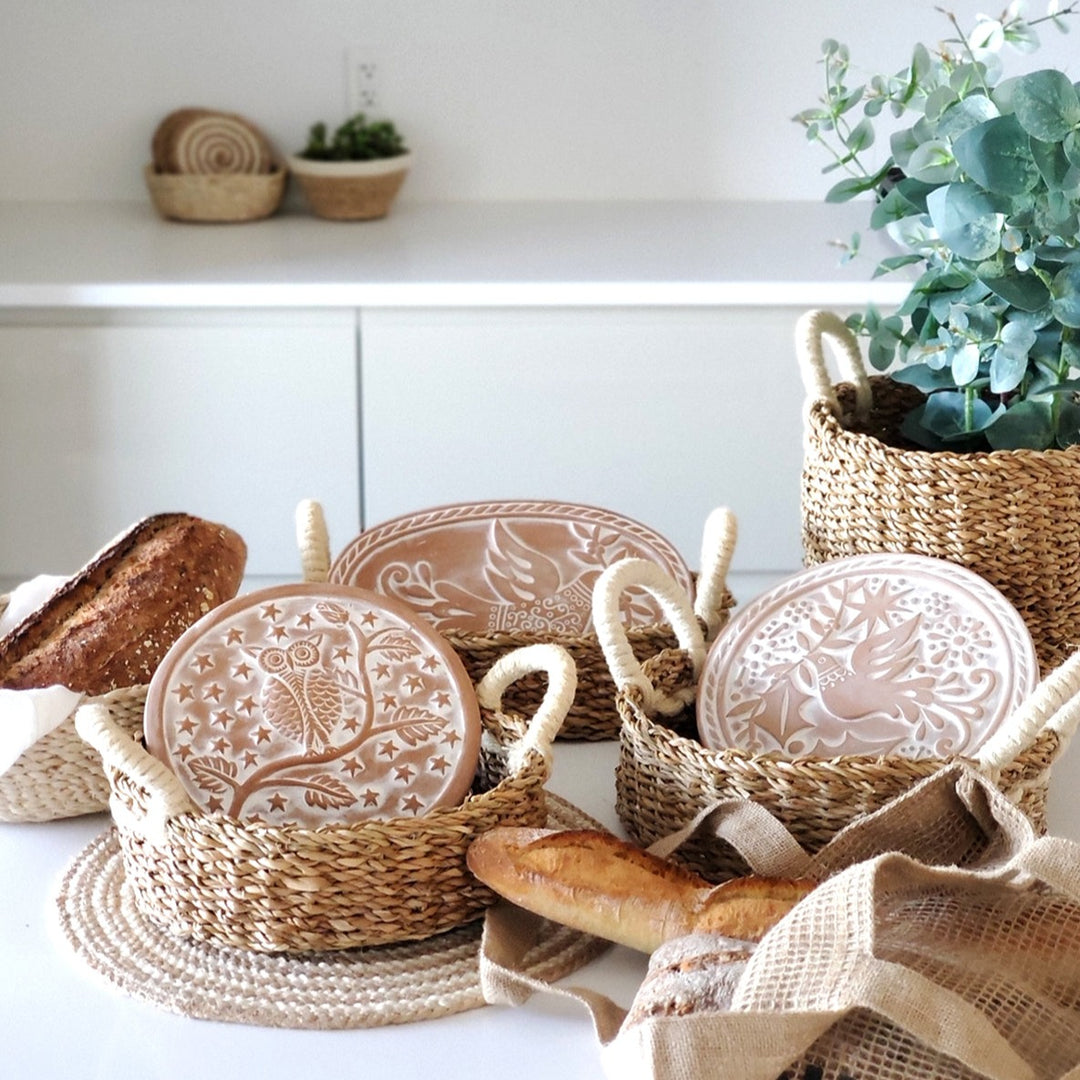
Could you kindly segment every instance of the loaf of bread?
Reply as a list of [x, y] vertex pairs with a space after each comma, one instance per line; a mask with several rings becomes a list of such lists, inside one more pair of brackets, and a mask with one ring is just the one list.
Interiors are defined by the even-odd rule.
[[691, 872], [602, 831], [496, 827], [477, 839], [468, 849], [467, 862], [473, 874], [495, 892], [527, 910], [576, 929], [649, 953], [663, 943], [693, 933], [714, 934], [741, 941], [757, 941], [815, 886], [813, 882], [745, 877], [714, 886]]
[[243, 539], [231, 529], [184, 514], [167, 512], [141, 520], [106, 547], [0, 641], [0, 688], [27, 689], [59, 684], [93, 696], [122, 687], [146, 684], [169, 648], [185, 629], [213, 608], [238, 593], [248, 555]]

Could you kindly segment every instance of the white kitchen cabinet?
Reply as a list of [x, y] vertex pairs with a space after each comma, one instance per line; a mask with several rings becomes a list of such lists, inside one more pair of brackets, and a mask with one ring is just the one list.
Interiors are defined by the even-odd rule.
[[367, 524], [446, 502], [495, 498], [546, 498], [599, 505], [637, 519], [664, 534], [697, 568], [705, 516], [717, 504], [732, 507], [741, 525], [734, 567], [754, 573], [796, 569], [801, 563], [798, 500], [802, 429], [802, 395], [792, 343], [795, 322], [802, 307], [365, 309], [361, 313], [363, 509]]
[[309, 496], [323, 500], [333, 530], [351, 536], [359, 527], [359, 502], [355, 314], [352, 310], [173, 310], [8, 312], [0, 318], [0, 451], [4, 464], [0, 479], [0, 579], [17, 581], [38, 572], [70, 573], [121, 529], [149, 512], [180, 510], [229, 524], [244, 536], [249, 546], [248, 576], [278, 578], [300, 575], [293, 517], [297, 500]]

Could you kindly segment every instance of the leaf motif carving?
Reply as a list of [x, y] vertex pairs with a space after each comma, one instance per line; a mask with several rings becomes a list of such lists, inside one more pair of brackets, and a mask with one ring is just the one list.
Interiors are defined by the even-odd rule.
[[388, 631], [376, 641], [372, 641], [369, 647], [371, 652], [378, 652], [387, 656], [394, 661], [402, 661], [420, 654], [420, 649], [412, 637], [402, 631]]
[[200, 788], [212, 794], [220, 794], [234, 786], [238, 771], [236, 763], [221, 756], [214, 755], [194, 758], [187, 763], [189, 769]]
[[356, 798], [342, 781], [330, 774], [320, 773], [306, 780], [304, 800], [310, 806], [322, 809], [341, 809], [356, 803]]
[[408, 746], [415, 747], [442, 733], [447, 723], [445, 719], [419, 706], [403, 706], [394, 713], [392, 721], [388, 724], [380, 727], [380, 732], [393, 730], [398, 738]]

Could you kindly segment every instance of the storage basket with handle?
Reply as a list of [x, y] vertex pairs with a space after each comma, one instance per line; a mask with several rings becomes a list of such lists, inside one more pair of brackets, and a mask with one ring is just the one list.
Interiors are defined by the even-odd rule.
[[[803, 555], [806, 566], [868, 552], [905, 551], [941, 558], [969, 568], [996, 587], [1019, 611], [1032, 634], [1044, 676], [1080, 645], [1080, 447], [961, 452], [915, 449], [900, 436], [900, 423], [906, 413], [923, 398], [920, 391], [884, 376], [868, 377], [856, 338], [837, 314], [815, 309], [804, 314], [796, 325], [796, 350], [806, 393], [801, 501]], [[831, 384], [823, 346], [825, 339], [837, 346], [837, 357], [847, 381]]]
[[[108, 807], [109, 786], [102, 767], [100, 755], [80, 738], [75, 729], [73, 710], [61, 723], [27, 747], [11, 765], [0, 774], [0, 821], [11, 823], [43, 822], [101, 812]], [[84, 698], [83, 702], [96, 701], [109, 709], [117, 725], [130, 735], [141, 729], [146, 690], [146, 685], [119, 689], [95, 698]], [[8, 596], [0, 596], [0, 615], [8, 608]]]
[[[736, 748], [708, 749], [697, 738], [695, 703], [698, 676], [705, 656], [705, 644], [681, 591], [666, 573], [648, 561], [628, 560], [610, 567], [598, 580], [594, 595], [595, 623], [618, 690], [616, 702], [622, 721], [616, 778], [617, 814], [628, 832], [638, 844], [649, 845], [675, 832], [716, 802], [731, 798], [750, 799], [771, 811], [809, 852], [816, 852], [852, 820], [875, 810], [954, 759], [911, 758], [893, 754], [790, 758]], [[1066, 747], [1080, 716], [1080, 657], [1076, 654], [1045, 678], [979, 751], [973, 764], [1024, 810], [1038, 829], [1045, 829], [1045, 810], [1051, 767]], [[678, 634], [682, 648], [664, 651], [640, 664], [628, 649], [618, 619], [611, 616], [622, 590], [633, 585], [648, 589], [665, 608]], [[704, 876], [717, 880], [746, 873], [746, 866], [732, 849], [690, 844], [679, 853]]]
[[[519, 630], [481, 633], [441, 628], [440, 632], [452, 645], [474, 681], [479, 680], [498, 658], [515, 649], [536, 643], [553, 642], [570, 652], [577, 670], [578, 689], [559, 738], [596, 741], [618, 737], [619, 720], [614, 704], [615, 687], [595, 632], [573, 635]], [[734, 601], [724, 582], [734, 542], [735, 519], [724, 507], [707, 516], [703, 531], [700, 570], [695, 579], [694, 615], [710, 640], [726, 622]], [[297, 508], [297, 538], [305, 582], [326, 582], [331, 564], [329, 539], [321, 505], [313, 500], [303, 500]], [[643, 659], [678, 643], [669, 626], [662, 624], [644, 627], [634, 626], [626, 633], [632, 649]], [[542, 698], [543, 686], [539, 678], [523, 679], [511, 691], [506, 701], [512, 710], [531, 712]]]
[[[458, 806], [437, 809], [421, 817], [378, 819], [310, 828], [256, 823], [197, 810], [173, 773], [116, 724], [106, 704], [83, 706], [75, 718], [79, 734], [101, 753], [112, 790], [111, 804], [128, 885], [141, 913], [177, 936], [259, 952], [302, 952], [360, 947], [424, 939], [477, 918], [495, 897], [468, 872], [464, 856], [471, 840], [494, 825], [537, 826], [546, 823], [545, 786], [550, 770], [550, 744], [562, 722], [576, 687], [573, 663], [566, 652], [553, 645], [539, 645], [503, 656], [476, 689], [487, 736], [471, 794]], [[502, 694], [516, 679], [540, 671], [548, 682], [544, 699], [531, 719], [503, 715]], [[508, 747], [489, 737], [491, 731], [517, 730], [521, 737]]]

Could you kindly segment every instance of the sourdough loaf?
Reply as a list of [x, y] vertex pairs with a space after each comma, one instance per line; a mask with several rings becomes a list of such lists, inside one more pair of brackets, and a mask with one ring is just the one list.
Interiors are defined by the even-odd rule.
[[47, 601], [0, 640], [0, 688], [27, 689], [59, 684], [94, 696], [121, 687], [146, 684], [168, 649], [186, 628], [239, 590], [246, 561], [246, 546], [239, 535], [227, 527], [181, 513], [153, 515], [137, 523], [101, 551], [85, 567], [59, 587]]
[[812, 882], [762, 879], [757, 877], [738, 878], [715, 887], [691, 872], [600, 830], [563, 831], [531, 828], [496, 827], [477, 839], [468, 850], [468, 866], [475, 876], [500, 895], [537, 914], [569, 926], [651, 954], [661, 943], [695, 933], [705, 933], [743, 941], [757, 941], [814, 887]]

